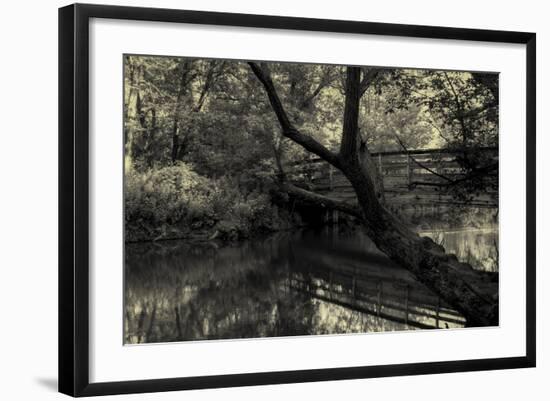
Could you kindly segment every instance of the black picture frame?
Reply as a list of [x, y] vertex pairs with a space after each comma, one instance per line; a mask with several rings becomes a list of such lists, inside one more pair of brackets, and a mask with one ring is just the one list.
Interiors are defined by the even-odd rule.
[[[536, 207], [535, 203], [536, 37], [533, 33], [423, 26], [256, 15], [97, 5], [75, 4], [59, 9], [59, 391], [72, 396], [84, 396], [257, 385], [441, 373], [534, 367], [536, 363], [535, 271]], [[89, 132], [88, 101], [89, 22], [91, 18], [170, 22], [212, 25], [361, 34], [525, 44], [526, 48], [526, 147], [527, 154], [526, 237], [526, 356], [517, 357], [387, 365], [222, 375], [95, 383], [89, 382], [89, 193]]]

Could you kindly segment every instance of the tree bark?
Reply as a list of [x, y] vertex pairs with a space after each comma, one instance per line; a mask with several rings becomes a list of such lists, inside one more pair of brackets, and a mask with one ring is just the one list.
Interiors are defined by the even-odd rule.
[[126, 115], [125, 122], [125, 142], [124, 163], [125, 171], [130, 172], [133, 168], [133, 150], [135, 138], [138, 128], [141, 124], [140, 120], [142, 112], [141, 107], [141, 94], [140, 92], [144, 77], [144, 68], [142, 64], [133, 64], [130, 58], [128, 59], [129, 67], [129, 89], [125, 111]]
[[319, 203], [324, 202], [329, 207], [345, 211], [360, 218], [368, 235], [380, 250], [391, 259], [414, 274], [419, 280], [439, 295], [466, 317], [468, 326], [485, 326], [498, 324], [498, 284], [492, 275], [476, 271], [469, 265], [458, 262], [455, 255], [446, 254], [444, 248], [436, 244], [429, 238], [419, 236], [394, 217], [380, 202], [368, 166], [364, 163], [365, 155], [361, 156], [361, 152], [368, 152], [366, 144], [360, 145], [358, 127], [359, 102], [361, 95], [361, 70], [357, 67], [347, 67], [345, 93], [344, 122], [339, 154], [335, 154], [311, 137], [300, 132], [290, 122], [266, 67], [253, 63], [249, 63], [252, 70], [265, 89], [272, 107], [280, 123], [283, 135], [287, 137], [341, 170], [353, 187], [359, 203], [360, 211], [341, 203], [307, 191], [286, 186], [286, 190], [304, 199]]
[[374, 161], [366, 146], [366, 142], [362, 142], [360, 147], [360, 151], [361, 163], [364, 170], [364, 174], [369, 174], [374, 185], [375, 192], [379, 202], [383, 205], [386, 204], [383, 180], [382, 173]]
[[269, 100], [278, 120], [282, 130], [282, 134], [300, 145], [305, 149], [317, 155], [326, 161], [334, 165], [335, 167], [340, 168], [340, 161], [337, 155], [329, 150], [310, 136], [303, 134], [296, 129], [291, 122], [279, 98], [266, 66], [261, 66], [255, 63], [249, 63], [252, 70], [263, 85], [266, 90]]
[[180, 126], [179, 119], [183, 109], [183, 105], [185, 97], [188, 92], [188, 84], [194, 79], [194, 75], [191, 74], [192, 65], [190, 61], [183, 61], [180, 67], [180, 78], [176, 102], [174, 106], [174, 113], [171, 134], [172, 141], [171, 154], [172, 163], [175, 163], [178, 159], [180, 147]]
[[315, 193], [293, 185], [287, 182], [282, 182], [280, 185], [279, 190], [286, 193], [295, 199], [301, 201], [302, 203], [322, 208], [334, 209], [355, 217], [361, 219], [363, 218], [361, 209], [355, 205], [342, 201], [337, 200], [321, 195]]
[[182, 134], [182, 128], [180, 120], [182, 114], [185, 110], [186, 105], [189, 113], [200, 113], [204, 105], [208, 95], [219, 73], [220, 65], [217, 61], [209, 61], [208, 68], [205, 74], [205, 80], [195, 105], [192, 94], [191, 82], [196, 78], [197, 73], [193, 73], [193, 66], [191, 61], [184, 61], [181, 65], [179, 86], [174, 111], [174, 118], [171, 131], [172, 144], [171, 151], [171, 159], [173, 164], [182, 159], [186, 151], [189, 140], [189, 133]]

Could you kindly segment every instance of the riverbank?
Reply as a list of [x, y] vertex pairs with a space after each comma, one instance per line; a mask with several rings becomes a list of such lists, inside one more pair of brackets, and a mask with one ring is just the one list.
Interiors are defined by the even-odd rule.
[[[341, 217], [337, 221], [329, 220], [319, 222], [306, 217], [298, 211], [288, 208], [283, 205], [273, 204], [269, 207], [275, 209], [268, 223], [257, 226], [250, 224], [243, 224], [238, 221], [231, 221], [223, 220], [191, 223], [181, 222], [171, 225], [162, 225], [158, 227], [152, 227], [152, 222], [146, 223], [142, 221], [140, 225], [126, 223], [125, 231], [125, 243], [132, 243], [153, 242], [175, 240], [185, 240], [193, 243], [217, 240], [224, 242], [231, 243], [268, 236], [275, 233], [323, 227], [340, 227], [344, 229], [360, 229], [360, 225], [353, 218]], [[428, 236], [437, 241], [438, 233], [444, 232], [448, 234], [464, 232], [466, 230], [488, 233], [498, 231], [498, 223], [491, 214], [486, 211], [475, 210], [475, 212], [461, 213], [461, 218], [456, 216], [443, 222], [441, 219], [428, 218], [420, 224], [409, 221], [408, 226], [421, 236]]]
[[222, 177], [215, 179], [198, 174], [191, 166], [185, 163], [179, 163], [172, 166], [138, 172], [134, 170], [126, 173], [125, 188], [125, 242], [155, 241], [169, 239], [206, 240], [216, 238], [230, 241], [248, 238], [258, 234], [288, 229], [302, 224], [299, 215], [293, 213], [292, 209], [275, 204], [271, 198], [269, 185], [260, 179], [245, 185], [238, 178]]

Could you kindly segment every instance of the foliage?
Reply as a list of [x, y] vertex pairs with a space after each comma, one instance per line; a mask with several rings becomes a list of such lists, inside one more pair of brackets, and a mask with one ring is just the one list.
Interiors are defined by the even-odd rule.
[[[397, 70], [393, 73], [396, 84], [396, 95], [392, 99], [388, 108], [388, 113], [394, 113], [399, 110], [408, 109], [413, 105], [419, 107], [423, 114], [424, 120], [431, 125], [445, 148], [467, 151], [474, 148], [498, 146], [498, 74], [421, 70], [410, 71], [404, 70]], [[465, 168], [472, 169], [478, 164], [484, 162], [473, 157], [469, 161], [466, 157], [463, 161]]]
[[132, 172], [126, 174], [125, 193], [125, 215], [128, 240], [137, 239], [141, 233], [146, 233], [147, 236], [156, 237], [167, 235], [166, 231], [169, 227], [181, 224], [190, 228], [213, 225], [216, 214], [224, 206], [219, 204], [220, 196], [220, 190], [208, 180], [192, 171], [188, 165], [181, 163], [176, 165], [153, 170], [148, 170], [144, 173]]
[[247, 237], [253, 233], [281, 228], [285, 223], [268, 195], [255, 190], [248, 193], [240, 188], [229, 178], [210, 179], [196, 173], [188, 164], [181, 162], [175, 165], [147, 171], [140, 173], [134, 171], [126, 174], [125, 199], [126, 239], [130, 241], [188, 237], [195, 237], [203, 239], [214, 236], [234, 240]]
[[[288, 213], [272, 205], [268, 191], [287, 167], [312, 158], [312, 154], [281, 135], [280, 126], [260, 84], [245, 62], [172, 57], [126, 56], [124, 64], [124, 118], [126, 185], [125, 193], [127, 240], [174, 237], [200, 233], [230, 238], [244, 237], [251, 233], [289, 225]], [[492, 162], [479, 147], [498, 145], [498, 76], [490, 74], [393, 69], [363, 70], [363, 76], [370, 76], [360, 103], [359, 123], [361, 138], [371, 151], [382, 151], [442, 147], [456, 149], [463, 173], [472, 177], [451, 189], [460, 197], [484, 189], [483, 175], [496, 171], [484, 171]], [[268, 63], [271, 77], [294, 125], [329, 149], [336, 150], [340, 143], [344, 102], [344, 66]]]

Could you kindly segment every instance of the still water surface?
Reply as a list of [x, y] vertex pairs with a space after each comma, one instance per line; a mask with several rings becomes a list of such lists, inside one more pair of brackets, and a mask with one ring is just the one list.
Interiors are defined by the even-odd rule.
[[[125, 343], [132, 343], [328, 334], [377, 332], [426, 328], [442, 328], [463, 327], [464, 319], [405, 270], [395, 265], [361, 232], [338, 231], [337, 226], [320, 230], [278, 233], [265, 238], [230, 245], [213, 242], [193, 244], [184, 241], [126, 244], [125, 291]], [[486, 229], [422, 232], [477, 269], [498, 271], [498, 230]]]

